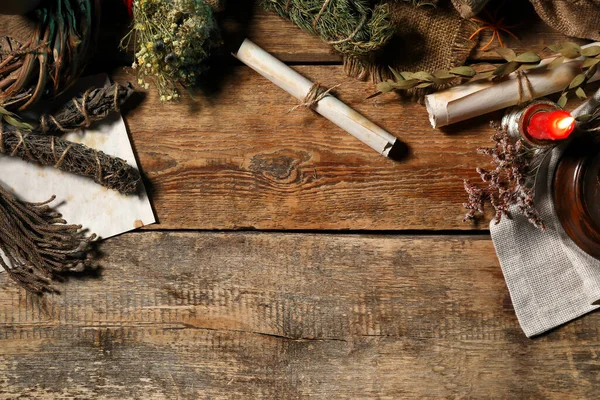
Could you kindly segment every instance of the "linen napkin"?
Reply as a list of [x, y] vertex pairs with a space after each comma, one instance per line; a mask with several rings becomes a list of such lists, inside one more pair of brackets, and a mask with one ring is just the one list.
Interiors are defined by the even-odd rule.
[[599, 307], [593, 304], [600, 299], [600, 262], [583, 251], [568, 237], [555, 213], [552, 197], [552, 184], [554, 172], [564, 146], [560, 146], [552, 151], [538, 172], [535, 197], [536, 207], [546, 226], [546, 230], [542, 231], [530, 224], [527, 219], [515, 209], [511, 209], [511, 219], [503, 218], [497, 225], [493, 220], [490, 224], [491, 235], [520, 325], [527, 337], [535, 336], [574, 319]]

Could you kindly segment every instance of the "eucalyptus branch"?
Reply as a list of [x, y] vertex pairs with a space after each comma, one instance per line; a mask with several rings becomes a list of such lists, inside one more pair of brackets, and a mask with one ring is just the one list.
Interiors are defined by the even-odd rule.
[[497, 80], [502, 79], [512, 73], [538, 68], [556, 69], [565, 62], [579, 58], [583, 59], [580, 72], [564, 89], [558, 101], [559, 106], [564, 107], [567, 103], [569, 96], [573, 94], [582, 99], [586, 99], [587, 95], [584, 89], [590, 79], [596, 74], [600, 58], [600, 46], [595, 45], [584, 48], [570, 41], [547, 47], [558, 55], [553, 61], [540, 67], [543, 57], [534, 52], [527, 52], [517, 55], [513, 49], [499, 47], [495, 50], [506, 62], [485, 71], [477, 72], [473, 67], [465, 66], [429, 73], [424, 71], [416, 72], [397, 72], [392, 69], [394, 78], [378, 84], [377, 88], [378, 92], [370, 97], [396, 90], [403, 90], [454, 85], [461, 83], [466, 79], [484, 79]]

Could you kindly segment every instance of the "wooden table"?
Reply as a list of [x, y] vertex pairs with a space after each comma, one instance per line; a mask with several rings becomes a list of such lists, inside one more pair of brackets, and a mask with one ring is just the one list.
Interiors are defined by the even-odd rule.
[[[248, 24], [242, 7], [226, 27], [237, 29], [311, 79], [327, 86], [340, 84], [339, 97], [404, 141], [411, 148], [408, 158], [398, 163], [384, 158], [322, 118], [307, 111], [286, 112], [296, 103], [292, 98], [249, 69], [232, 61], [214, 72], [206, 94], [174, 104], [161, 105], [154, 92], [125, 116], [160, 223], [101, 243], [100, 269], [96, 273], [70, 277], [59, 285], [62, 294], [39, 297], [27, 294], [4, 277], [0, 278], [0, 398], [242, 398], [542, 398], [594, 397], [600, 378], [598, 349], [600, 314], [589, 315], [531, 341], [520, 330], [486, 225], [464, 224], [462, 179], [476, 179], [475, 167], [486, 161], [473, 150], [490, 142], [489, 116], [438, 132], [431, 128], [424, 108], [389, 95], [366, 101], [374, 86], [345, 77], [339, 59], [328, 47], [275, 16], [256, 11]], [[540, 49], [563, 38], [539, 23], [518, 32], [524, 45], [509, 41], [510, 47]], [[133, 79], [128, 70], [118, 69], [113, 76], [119, 80]], [[474, 61], [495, 58], [489, 53], [473, 52]]]

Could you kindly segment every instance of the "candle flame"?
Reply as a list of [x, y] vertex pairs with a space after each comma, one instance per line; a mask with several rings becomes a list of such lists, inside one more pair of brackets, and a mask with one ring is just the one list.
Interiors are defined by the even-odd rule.
[[559, 129], [564, 130], [569, 129], [571, 125], [575, 122], [575, 118], [571, 117], [566, 117], [560, 120], [556, 123], [556, 125]]

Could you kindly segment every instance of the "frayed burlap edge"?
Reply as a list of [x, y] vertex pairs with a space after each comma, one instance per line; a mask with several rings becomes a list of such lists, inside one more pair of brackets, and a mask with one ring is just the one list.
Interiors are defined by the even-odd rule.
[[490, 0], [452, 0], [452, 3], [456, 9], [460, 14], [464, 18], [470, 18], [478, 14], [485, 6]]

